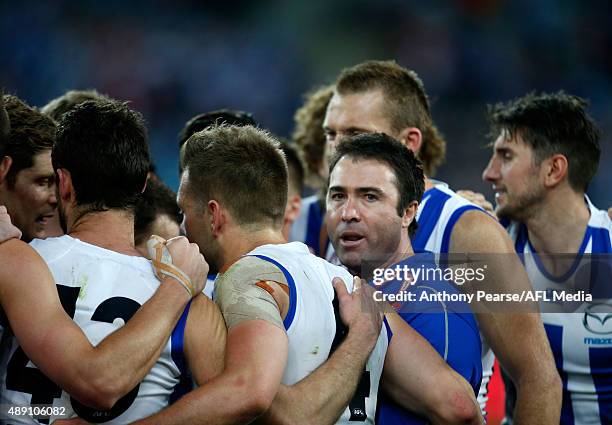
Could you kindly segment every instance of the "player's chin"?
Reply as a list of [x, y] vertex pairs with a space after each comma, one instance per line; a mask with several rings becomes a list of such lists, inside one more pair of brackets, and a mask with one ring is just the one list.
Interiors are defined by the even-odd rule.
[[353, 250], [348, 251], [341, 249], [336, 252], [338, 258], [342, 264], [346, 267], [350, 269], [358, 269], [361, 267], [362, 259], [362, 254]]

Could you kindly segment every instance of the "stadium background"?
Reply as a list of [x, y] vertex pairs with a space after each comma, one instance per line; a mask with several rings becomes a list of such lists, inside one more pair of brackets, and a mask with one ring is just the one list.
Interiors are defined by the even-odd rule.
[[485, 105], [525, 94], [532, 90], [554, 91], [561, 89], [590, 99], [592, 114], [604, 130], [603, 155], [598, 174], [588, 193], [599, 207], [612, 206], [609, 185], [612, 180], [612, 154], [609, 141], [612, 130], [612, 3], [605, 0], [576, 1], [526, 0], [384, 1], [366, 0], [252, 1], [240, 0], [228, 2], [83, 0], [79, 1], [27, 2], [2, 1], [0, 5], [0, 86], [38, 107], [71, 88], [94, 88], [113, 97], [128, 100], [147, 118], [153, 155], [161, 178], [177, 189], [177, 133], [188, 118], [202, 112], [227, 106], [252, 112], [261, 125], [284, 137], [291, 133], [293, 112], [301, 104], [301, 95], [312, 86], [332, 80], [341, 68], [369, 58], [398, 60], [400, 64], [416, 70], [423, 79], [431, 97], [435, 121], [448, 140], [447, 163], [439, 170], [438, 178], [451, 182], [454, 188], [473, 188], [491, 196], [488, 186], [482, 183], [479, 176], [487, 161]]

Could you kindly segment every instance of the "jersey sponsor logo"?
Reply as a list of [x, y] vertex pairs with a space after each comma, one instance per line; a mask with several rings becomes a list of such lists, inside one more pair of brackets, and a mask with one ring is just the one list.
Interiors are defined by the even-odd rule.
[[612, 334], [612, 304], [606, 303], [596, 303], [589, 306], [584, 313], [583, 322], [583, 326], [592, 333], [600, 335], [605, 335]]
[[599, 338], [585, 337], [583, 341], [585, 345], [611, 345], [612, 347], [612, 338]]

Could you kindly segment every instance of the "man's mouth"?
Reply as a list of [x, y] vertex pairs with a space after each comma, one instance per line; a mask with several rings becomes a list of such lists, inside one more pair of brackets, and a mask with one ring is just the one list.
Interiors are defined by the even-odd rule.
[[340, 245], [345, 248], [352, 248], [356, 247], [362, 243], [365, 239], [363, 235], [357, 232], [349, 231], [344, 231], [340, 236]]
[[48, 224], [50, 220], [54, 217], [54, 214], [52, 213], [50, 214], [42, 215], [38, 217], [35, 221], [38, 224], [44, 226]]
[[495, 187], [493, 187], [494, 195], [496, 200], [497, 200], [502, 196], [506, 194], [506, 190], [501, 188]]

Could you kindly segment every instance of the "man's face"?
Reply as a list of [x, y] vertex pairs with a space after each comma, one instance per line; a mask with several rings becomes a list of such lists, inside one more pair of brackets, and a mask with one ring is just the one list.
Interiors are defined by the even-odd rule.
[[57, 201], [55, 189], [55, 177], [51, 161], [51, 151], [47, 150], [33, 156], [33, 166], [17, 172], [14, 186], [10, 188], [6, 182], [2, 201], [6, 206], [13, 222], [23, 233], [22, 239], [28, 242], [35, 238], [45, 238], [50, 227], [58, 225], [54, 217], [56, 213]]
[[373, 160], [359, 160], [355, 163], [351, 157], [343, 157], [335, 166], [330, 177], [330, 183], [327, 195], [328, 233], [336, 253], [341, 262], [353, 273], [361, 273], [362, 262], [369, 262], [368, 266], [375, 267], [386, 263], [388, 259], [397, 254], [403, 233], [407, 234], [407, 230], [402, 227], [402, 219], [397, 212], [399, 194], [395, 182], [395, 175], [389, 166], [381, 162]]
[[398, 135], [394, 133], [389, 119], [386, 113], [384, 94], [380, 89], [341, 95], [335, 92], [329, 103], [323, 125], [326, 136], [326, 142], [324, 159], [326, 162], [324, 170], [328, 170], [329, 160], [333, 154], [337, 144], [342, 138], [354, 136], [358, 134], [380, 132], [396, 138]]
[[519, 134], [510, 139], [506, 132], [501, 132], [494, 144], [492, 156], [482, 175], [483, 180], [492, 183], [496, 201], [496, 214], [500, 217], [518, 220], [522, 220], [528, 217], [532, 208], [541, 201], [545, 194], [545, 187], [541, 184], [540, 167], [534, 164], [534, 153], [531, 147], [524, 142]]
[[189, 172], [187, 170], [182, 173], [177, 202], [179, 207], [183, 213], [183, 225], [187, 238], [193, 243], [197, 244], [201, 253], [209, 264], [211, 273], [216, 272], [222, 266], [220, 257], [218, 244], [211, 231], [211, 219], [210, 215], [207, 211], [206, 205], [202, 205], [190, 192]]
[[[167, 240], [176, 237], [180, 235], [180, 228], [178, 223], [173, 218], [166, 214], [158, 214], [150, 226], [150, 235], [157, 235]], [[148, 237], [142, 241], [141, 244], [136, 246], [136, 248], [143, 256], [148, 258], [147, 243]]]

